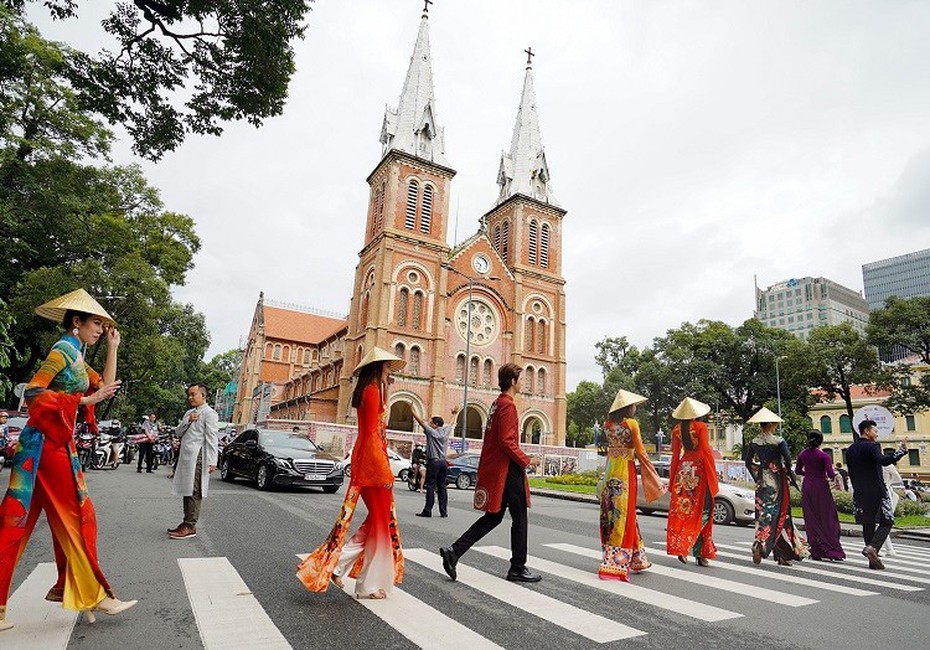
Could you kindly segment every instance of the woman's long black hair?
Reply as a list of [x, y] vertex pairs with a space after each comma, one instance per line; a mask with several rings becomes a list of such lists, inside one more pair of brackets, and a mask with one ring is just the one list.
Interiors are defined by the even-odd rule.
[[353, 393], [351, 403], [353, 407], [358, 408], [361, 403], [363, 391], [370, 383], [379, 381], [380, 375], [382, 371], [382, 366], [384, 362], [374, 362], [362, 368], [357, 379]]

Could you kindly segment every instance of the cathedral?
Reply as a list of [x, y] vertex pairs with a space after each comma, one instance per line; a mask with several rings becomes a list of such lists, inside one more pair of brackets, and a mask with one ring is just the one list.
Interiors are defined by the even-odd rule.
[[530, 50], [512, 138], [497, 171], [498, 196], [491, 208], [478, 219], [479, 231], [453, 248], [448, 245], [450, 186], [456, 172], [447, 159], [433, 86], [428, 14], [424, 12], [397, 107], [386, 109], [381, 130], [382, 157], [368, 177], [369, 202], [348, 317], [344, 319], [259, 299], [243, 359], [233, 422], [243, 424], [271, 419], [354, 423], [352, 371], [368, 349], [376, 344], [406, 359], [407, 365], [395, 378], [390, 397], [389, 429], [413, 431], [413, 412], [425, 419], [435, 414], [450, 420], [452, 406], [467, 403], [467, 409], [458, 415], [457, 433], [464, 422], [467, 437], [481, 438], [497, 389], [497, 367], [510, 361], [523, 367], [522, 394], [518, 400], [522, 442], [564, 446], [566, 421], [565, 296], [561, 265], [563, 209], [555, 200], [540, 134]]

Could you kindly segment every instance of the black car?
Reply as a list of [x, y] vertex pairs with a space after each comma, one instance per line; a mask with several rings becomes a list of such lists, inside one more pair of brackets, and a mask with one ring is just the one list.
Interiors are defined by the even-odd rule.
[[268, 490], [277, 485], [321, 487], [326, 493], [335, 493], [343, 482], [344, 478], [339, 459], [323, 451], [303, 435], [283, 431], [250, 429], [243, 432], [224, 447], [219, 463], [221, 479], [231, 483], [237, 476], [254, 480], [259, 489]]
[[467, 489], [476, 485], [477, 481], [477, 474], [480, 454], [474, 453], [464, 453], [448, 458], [447, 484], [455, 485], [459, 489]]

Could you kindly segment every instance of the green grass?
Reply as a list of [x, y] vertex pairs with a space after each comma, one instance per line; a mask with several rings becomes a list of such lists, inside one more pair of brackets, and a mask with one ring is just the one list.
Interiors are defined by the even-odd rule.
[[529, 483], [531, 487], [542, 488], [577, 493], [594, 495], [596, 491], [596, 486], [576, 485], [571, 485], [552, 483], [543, 478], [539, 478], [529, 477]]
[[[899, 528], [918, 527], [930, 527], [930, 516], [913, 515], [911, 516], [895, 517], [895, 527]], [[846, 523], [854, 524], [856, 523], [854, 515], [846, 513], [838, 512], [839, 521]], [[792, 507], [792, 516], [798, 518], [803, 519], [803, 513], [801, 507]]]

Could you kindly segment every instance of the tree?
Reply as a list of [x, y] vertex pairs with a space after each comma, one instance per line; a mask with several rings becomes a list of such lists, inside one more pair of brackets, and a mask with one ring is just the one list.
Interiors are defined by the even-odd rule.
[[602, 386], [590, 381], [581, 381], [574, 390], [566, 395], [567, 407], [567, 419], [570, 430], [573, 424], [577, 433], [575, 440], [589, 437], [586, 432], [591, 432], [594, 424], [603, 422], [614, 395], [607, 395]]
[[883, 352], [890, 351], [896, 347], [902, 348], [911, 354], [919, 357], [923, 363], [930, 364], [930, 297], [919, 297], [904, 299], [893, 296], [887, 299], [884, 308], [871, 312], [867, 329], [868, 342]]
[[208, 363], [204, 364], [200, 372], [200, 380], [206, 384], [211, 398], [218, 391], [223, 391], [229, 382], [237, 379], [242, 358], [242, 351], [238, 349], [232, 349], [225, 352], [215, 355]]
[[[881, 369], [876, 350], [848, 323], [844, 322], [839, 325], [817, 327], [811, 331], [808, 339], [807, 356], [810, 380], [811, 385], [820, 389], [828, 399], [842, 398], [846, 406], [847, 414], [852, 421], [854, 414], [852, 405], [851, 386], [856, 385], [871, 386], [881, 375]], [[858, 440], [858, 433], [853, 429], [853, 439]]]
[[[10, 361], [9, 353], [13, 348], [13, 343], [9, 333], [9, 328], [13, 321], [13, 317], [9, 312], [6, 304], [4, 300], [0, 297], [0, 368], [9, 367]], [[0, 373], [0, 404], [5, 403], [10, 390], [12, 388], [12, 384], [8, 378]]]
[[[104, 31], [116, 39], [119, 47], [94, 54], [75, 52], [67, 60], [66, 73], [84, 108], [101, 115], [112, 124], [123, 124], [134, 140], [134, 150], [141, 156], [155, 160], [177, 147], [188, 133], [219, 135], [226, 121], [246, 119], [255, 126], [283, 112], [291, 77], [295, 70], [293, 40], [304, 38], [306, 17], [312, 0], [279, 0], [270, 4], [264, 0], [137, 0], [117, 3], [103, 25]], [[42, 0], [54, 19], [76, 19], [79, 0]], [[27, 0], [7, 0], [6, 5], [21, 13]], [[173, 95], [182, 92], [191, 94], [182, 106]]]

